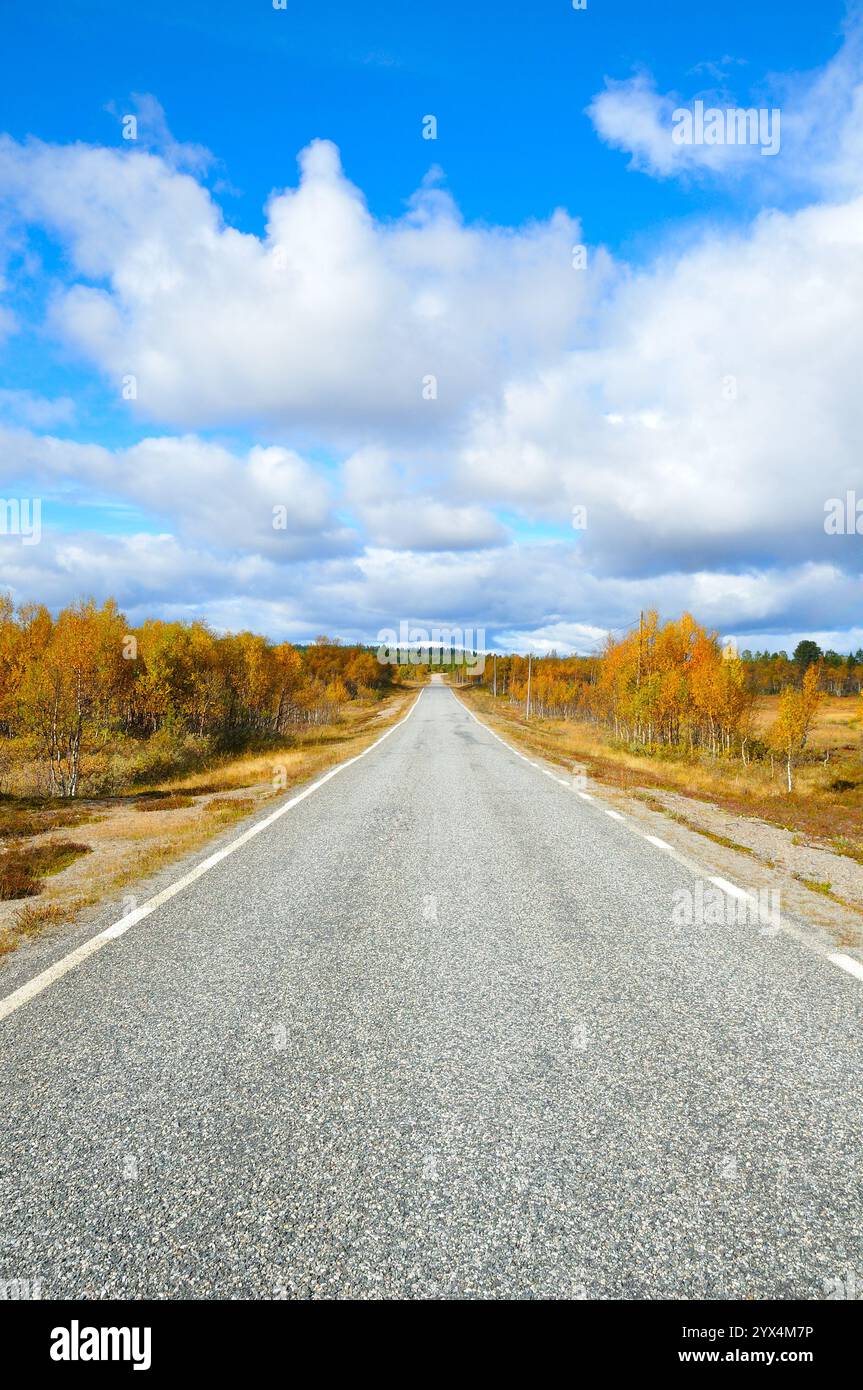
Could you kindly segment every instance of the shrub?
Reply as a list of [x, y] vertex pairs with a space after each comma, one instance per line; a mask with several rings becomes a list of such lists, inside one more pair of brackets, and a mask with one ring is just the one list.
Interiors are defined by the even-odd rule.
[[32, 865], [18, 852], [13, 851], [0, 855], [0, 900], [13, 900], [39, 894], [40, 886], [33, 871]]

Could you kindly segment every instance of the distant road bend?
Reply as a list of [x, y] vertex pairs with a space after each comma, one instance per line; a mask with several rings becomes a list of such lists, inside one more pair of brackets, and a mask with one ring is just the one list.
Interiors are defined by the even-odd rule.
[[637, 831], [504, 746], [443, 685], [433, 685], [384, 741], [126, 931], [0, 1021], [3, 1156], [0, 1177], [0, 1278], [39, 1278], [43, 1297], [454, 1298], [824, 1298], [834, 1281], [863, 1276], [860, 1230], [861, 1072], [857, 1040], [863, 986], [786, 933], [762, 934], [755, 927], [674, 926], [674, 890], [693, 887], [693, 873]]

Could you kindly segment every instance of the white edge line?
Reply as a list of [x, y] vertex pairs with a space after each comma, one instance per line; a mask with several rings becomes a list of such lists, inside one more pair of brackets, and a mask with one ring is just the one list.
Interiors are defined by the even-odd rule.
[[713, 876], [709, 876], [708, 881], [727, 894], [737, 899], [746, 901], [753, 900], [754, 895], [721, 877]]
[[238, 837], [197, 865], [185, 875], [105, 929], [98, 933], [0, 1001], [0, 1022], [75, 968], [109, 942], [115, 940], [162, 905], [196, 881], [217, 864], [234, 853], [323, 786], [328, 781], [370, 753], [407, 721], [417, 706], [427, 687], [423, 687], [407, 714], [362, 752], [332, 768], [311, 785], [243, 832]]
[[863, 964], [850, 957], [843, 953], [833, 953], [829, 955], [830, 961], [859, 980], [863, 981]]
[[[552, 771], [533, 761], [510, 744], [463, 703], [455, 694], [451, 687], [447, 687], [460, 707], [485, 731], [498, 741], [503, 747], [530, 766], [555, 780], [561, 785], [569, 789], [572, 784], [565, 779], [558, 776]], [[595, 797], [587, 792], [576, 790], [575, 794], [585, 801], [594, 801]], [[611, 818], [623, 821], [624, 817], [616, 812], [603, 808]]]
[[[695, 863], [658, 837], [644, 835], [645, 839], [670, 853], [672, 857], [697, 877], [702, 877], [733, 897], [745, 900], [754, 900], [754, 895], [721, 877], [705, 875], [703, 866]], [[456, 696], [450, 687], [450, 692], [460, 706], [474, 721], [507, 749], [526, 762], [532, 762], [485, 723]], [[863, 965], [844, 953], [827, 953], [827, 958], [835, 965], [863, 982]], [[607, 807], [601, 807], [607, 816], [625, 822], [626, 818], [619, 813]], [[577, 792], [578, 796], [588, 801], [596, 799], [587, 793]], [[816, 950], [815, 954], [824, 958], [824, 953]], [[563, 785], [568, 785], [562, 778], [556, 778]], [[805, 945], [811, 950], [811, 946], [804, 941]]]

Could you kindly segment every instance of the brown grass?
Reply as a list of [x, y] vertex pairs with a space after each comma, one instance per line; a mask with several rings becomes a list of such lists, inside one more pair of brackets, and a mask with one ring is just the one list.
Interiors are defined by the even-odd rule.
[[0, 855], [0, 900], [6, 901], [19, 899], [39, 894], [40, 884], [30, 864], [19, 852]]
[[69, 908], [48, 904], [27, 904], [16, 912], [15, 921], [15, 931], [20, 936], [29, 936], [38, 934], [44, 927], [54, 925], [61, 925], [71, 920], [72, 915]]
[[170, 811], [184, 809], [195, 804], [193, 796], [189, 795], [174, 794], [156, 798], [146, 798], [135, 803], [135, 811], [142, 812]]
[[[820, 703], [809, 739], [810, 746], [817, 751], [836, 753], [859, 752], [861, 733], [861, 701], [854, 697], [825, 696]], [[763, 696], [756, 699], [754, 713], [754, 722], [756, 731], [762, 738], [775, 719], [778, 700], [778, 696]]]
[[224, 797], [211, 800], [204, 809], [207, 816], [216, 824], [228, 824], [250, 814], [255, 808], [257, 803], [254, 798], [232, 798]]
[[32, 904], [28, 903], [19, 909], [15, 915], [13, 922], [0, 928], [0, 956], [10, 953], [15, 950], [21, 940], [41, 933], [48, 928], [63, 925], [74, 920], [76, 906], [71, 904], [64, 907], [56, 904]]
[[64, 841], [51, 841], [45, 844], [8, 851], [0, 856], [0, 900], [13, 900], [37, 895], [41, 890], [40, 879], [59, 873], [82, 855], [90, 853], [90, 847], [86, 844]]
[[41, 800], [34, 798], [21, 798], [0, 796], [0, 840], [26, 838], [55, 829], [70, 828], [90, 822], [95, 817], [92, 808], [85, 804]]
[[91, 852], [89, 844], [67, 841], [51, 841], [27, 850], [27, 856], [33, 867], [34, 873], [41, 878], [59, 873], [80, 857]]

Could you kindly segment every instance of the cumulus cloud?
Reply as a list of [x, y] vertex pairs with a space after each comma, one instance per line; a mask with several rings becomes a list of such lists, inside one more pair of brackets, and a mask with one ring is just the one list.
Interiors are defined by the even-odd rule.
[[317, 139], [300, 156], [300, 183], [271, 197], [263, 239], [226, 226], [218, 206], [200, 184], [149, 153], [0, 141], [0, 193], [25, 221], [48, 227], [67, 247], [77, 279], [56, 291], [51, 318], [56, 333], [118, 385], [126, 374], [136, 376], [135, 409], [142, 417], [185, 427], [254, 420], [312, 426], [319, 437], [350, 440], [382, 429], [416, 435], [438, 430], [515, 365], [549, 360], [576, 335], [605, 260], [598, 255], [593, 277], [573, 273], [572, 246], [581, 242], [579, 225], [564, 212], [517, 230], [467, 227], [447, 194], [431, 180], [416, 194], [403, 218], [387, 223], [374, 220], [361, 194], [344, 176], [335, 146]]
[[[500, 543], [506, 536], [505, 529], [490, 510], [473, 504], [461, 505], [443, 500], [426, 489], [418, 469], [398, 468], [384, 450], [368, 447], [347, 458], [342, 473], [346, 500], [361, 520], [369, 543], [384, 548], [401, 548], [410, 550], [459, 551], [478, 549]], [[434, 481], [435, 490], [440, 490], [442, 480], [439, 474]]]
[[311, 555], [337, 554], [356, 547], [356, 536], [335, 517], [329, 486], [311, 464], [292, 451], [279, 446], [253, 447], [241, 456], [194, 436], [146, 438], [128, 449], [114, 451], [20, 430], [0, 430], [0, 479], [5, 485], [27, 478], [32, 487], [47, 497], [42, 523], [51, 525], [50, 499], [78, 506], [95, 498], [129, 504], [180, 539], [205, 546], [210, 553], [263, 555], [276, 563]]
[[[351, 552], [326, 554], [321, 547], [265, 548], [252, 536], [242, 548], [232, 536], [224, 549], [204, 526], [194, 537], [195, 526], [114, 534], [71, 528], [75, 515], [56, 525], [53, 500], [44, 501], [42, 543], [29, 547], [13, 536], [0, 537], [3, 582], [17, 600], [38, 600], [57, 608], [79, 593], [116, 597], [134, 622], [156, 613], [168, 617], [202, 616], [223, 628], [251, 627], [294, 640], [307, 640], [323, 630], [348, 640], [369, 640], [402, 620], [485, 630], [490, 646], [538, 651], [596, 651], [605, 631], [626, 629], [649, 600], [669, 615], [689, 608], [708, 624], [749, 644], [789, 645], [781, 634], [823, 629], [827, 613], [836, 633], [857, 628], [861, 604], [860, 578], [829, 561], [762, 567], [721, 567], [665, 572], [651, 578], [598, 573], [565, 543], [525, 543], [454, 553], [364, 546]], [[76, 473], [91, 459], [94, 479], [105, 460], [99, 451], [83, 451], [76, 461]], [[849, 644], [836, 635], [831, 644], [840, 648]]]
[[480, 499], [503, 499], [566, 524], [574, 505], [587, 507], [587, 525], [580, 538], [580, 554], [599, 573], [655, 575], [665, 570], [773, 564], [820, 559], [855, 567], [854, 541], [824, 534], [824, 502], [862, 484], [858, 442], [863, 428], [863, 400], [856, 385], [863, 335], [858, 307], [863, 300], [863, 198], [847, 204], [765, 215], [745, 234], [708, 235], [686, 252], [631, 277], [606, 307], [601, 341], [593, 348], [569, 355], [552, 371], [510, 382], [499, 407], [477, 411], [461, 451], [462, 485]]

